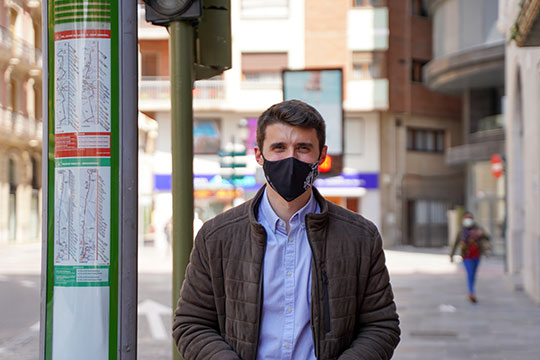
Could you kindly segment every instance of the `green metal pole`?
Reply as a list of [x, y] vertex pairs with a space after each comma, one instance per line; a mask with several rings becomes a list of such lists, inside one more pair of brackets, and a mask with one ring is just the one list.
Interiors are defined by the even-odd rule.
[[[193, 52], [194, 30], [190, 22], [174, 21], [169, 24], [170, 40], [171, 84], [171, 129], [172, 151], [172, 185], [173, 207], [173, 229], [172, 252], [173, 261], [172, 288], [172, 302], [174, 310], [180, 294], [180, 290], [188, 263], [193, 241], [193, 143], [193, 123], [192, 90], [194, 78], [193, 69]], [[182, 359], [173, 341], [173, 360]]]

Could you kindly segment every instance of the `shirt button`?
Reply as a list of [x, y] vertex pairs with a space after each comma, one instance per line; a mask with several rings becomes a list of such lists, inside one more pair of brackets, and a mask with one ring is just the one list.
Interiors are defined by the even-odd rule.
[[286, 275], [287, 273], [287, 276], [291, 276], [292, 272], [291, 274], [291, 271], [287, 271]]
[[290, 348], [290, 344], [287, 343], [283, 346], [287, 349], [289, 349]]
[[289, 242], [293, 242], [293, 238], [291, 237], [289, 237], [288, 240]]
[[292, 312], [292, 308], [290, 307], [287, 308], [287, 313], [291, 313]]

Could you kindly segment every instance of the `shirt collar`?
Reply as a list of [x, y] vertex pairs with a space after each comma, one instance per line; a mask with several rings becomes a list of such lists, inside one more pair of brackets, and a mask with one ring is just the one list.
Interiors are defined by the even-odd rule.
[[[261, 201], [259, 208], [259, 223], [262, 220], [266, 222], [275, 233], [278, 229], [286, 233], [286, 224], [275, 212], [269, 202], [267, 193], [267, 189], [265, 189]], [[312, 213], [319, 213], [320, 209], [312, 191], [307, 204], [299, 210], [291, 217], [290, 222], [291, 227], [292, 227], [298, 224], [304, 224], [304, 220], [307, 214]]]

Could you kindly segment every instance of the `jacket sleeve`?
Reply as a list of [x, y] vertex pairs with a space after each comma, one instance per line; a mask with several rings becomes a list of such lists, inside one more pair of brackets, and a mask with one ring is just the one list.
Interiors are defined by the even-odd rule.
[[369, 274], [367, 278], [367, 284], [363, 300], [360, 305], [358, 324], [358, 332], [350, 347], [338, 358], [341, 360], [368, 360], [391, 359], [392, 355], [400, 340], [399, 318], [396, 309], [388, 271], [385, 264], [385, 257], [382, 247], [382, 239], [377, 231], [374, 241], [371, 256], [371, 264]]
[[449, 255], [452, 256], [454, 256], [456, 252], [457, 247], [461, 240], [461, 231], [459, 231], [455, 238], [453, 246]]
[[204, 230], [199, 232], [195, 240], [193, 249], [190, 256], [190, 262], [186, 268], [185, 279], [182, 286], [173, 322], [173, 337], [180, 353], [185, 360], [209, 359], [220, 360], [232, 360], [241, 359], [238, 355], [220, 334], [210, 271], [206, 249]]

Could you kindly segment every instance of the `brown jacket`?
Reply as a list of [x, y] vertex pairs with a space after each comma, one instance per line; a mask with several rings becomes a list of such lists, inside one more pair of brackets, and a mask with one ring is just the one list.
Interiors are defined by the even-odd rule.
[[[390, 359], [399, 341], [400, 329], [380, 236], [375, 226], [361, 216], [328, 202], [314, 189], [315, 195], [321, 209], [321, 214], [308, 214], [305, 219], [307, 233], [312, 251], [311, 325], [317, 359]], [[197, 235], [174, 317], [173, 336], [180, 352], [186, 360], [199, 359], [209, 360], [256, 359], [262, 303], [262, 267], [266, 241], [266, 231], [256, 220], [259, 203], [263, 192], [262, 188], [253, 199], [205, 223]]]

